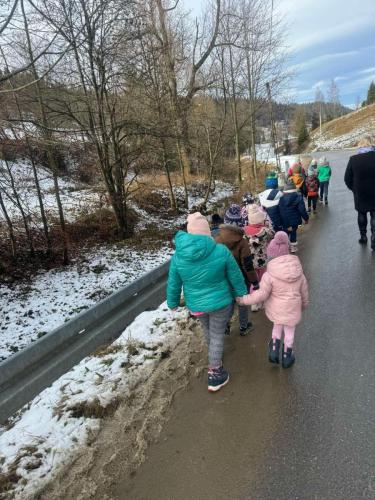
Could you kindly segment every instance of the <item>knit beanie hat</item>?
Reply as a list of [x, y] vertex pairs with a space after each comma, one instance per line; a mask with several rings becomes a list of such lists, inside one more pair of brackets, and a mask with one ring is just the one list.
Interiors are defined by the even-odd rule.
[[287, 234], [283, 231], [278, 231], [275, 235], [274, 239], [270, 242], [267, 248], [267, 257], [270, 259], [279, 257], [285, 255], [289, 255], [289, 239]]
[[324, 156], [319, 159], [318, 164], [320, 166], [328, 166], [329, 164], [329, 162], [325, 156]]
[[310, 165], [308, 169], [308, 175], [311, 176], [317, 175], [317, 169], [312, 165]]
[[236, 204], [231, 204], [227, 210], [224, 216], [224, 223], [227, 224], [231, 224], [239, 226], [242, 226], [242, 222], [241, 209], [240, 205]]
[[284, 191], [293, 190], [297, 189], [296, 188], [296, 186], [294, 182], [290, 179], [289, 179], [287, 183], [286, 183], [284, 187]]
[[292, 171], [293, 169], [293, 174], [301, 174], [302, 170], [301, 164], [299, 163], [295, 163], [294, 165], [293, 163]]
[[248, 220], [250, 225], [263, 224], [265, 220], [265, 213], [261, 211], [257, 205], [253, 204], [254, 205], [250, 205], [247, 207], [248, 215]]
[[211, 233], [208, 221], [200, 212], [196, 212], [187, 216], [187, 232], [191, 234], [209, 236], [211, 236]]
[[273, 171], [269, 171], [271, 172], [268, 172], [267, 177], [268, 178], [277, 178], [277, 173]]

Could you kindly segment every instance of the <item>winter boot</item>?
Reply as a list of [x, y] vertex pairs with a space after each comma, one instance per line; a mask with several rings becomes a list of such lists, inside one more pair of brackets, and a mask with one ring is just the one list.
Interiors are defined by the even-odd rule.
[[241, 336], [245, 336], [253, 331], [254, 331], [254, 327], [252, 323], [253, 322], [248, 322], [247, 326], [245, 327], [240, 327], [240, 334]]
[[280, 339], [271, 339], [269, 343], [269, 348], [268, 350], [269, 354], [268, 358], [270, 363], [274, 363], [279, 364], [279, 354], [281, 342]]
[[365, 245], [367, 244], [368, 240], [367, 236], [366, 231], [361, 231], [360, 234], [360, 239], [358, 240], [359, 244]]
[[229, 373], [222, 367], [217, 368], [208, 369], [208, 392], [216, 392], [220, 390], [224, 386], [228, 383], [229, 379]]
[[282, 367], [284, 368], [288, 368], [292, 366], [293, 365], [295, 361], [295, 357], [293, 353], [292, 348], [287, 348], [286, 353], [284, 350], [284, 344], [283, 346], [282, 363]]
[[294, 243], [290, 243], [290, 252], [293, 253], [297, 253], [298, 251], [298, 243], [296, 242]]

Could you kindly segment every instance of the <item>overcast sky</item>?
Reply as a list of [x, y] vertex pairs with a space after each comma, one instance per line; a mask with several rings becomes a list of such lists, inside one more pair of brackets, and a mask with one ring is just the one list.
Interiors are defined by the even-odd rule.
[[[348, 105], [355, 105], [358, 96], [363, 100], [366, 95], [368, 86], [375, 77], [375, 0], [275, 0], [275, 2], [286, 16], [288, 28], [288, 39], [293, 55], [291, 64], [297, 75], [290, 95], [300, 102], [314, 100], [316, 87], [320, 86], [326, 94], [330, 81], [334, 78], [339, 86], [341, 103]], [[207, 0], [183, 0], [184, 4], [198, 13]]]

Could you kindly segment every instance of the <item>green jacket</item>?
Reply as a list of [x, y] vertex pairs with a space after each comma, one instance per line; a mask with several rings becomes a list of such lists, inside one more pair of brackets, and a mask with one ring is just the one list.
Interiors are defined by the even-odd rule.
[[326, 165], [322, 166], [318, 166], [317, 173], [318, 178], [319, 182], [326, 182], [330, 180], [331, 174], [331, 168], [329, 165]]
[[235, 297], [244, 295], [248, 293], [242, 273], [236, 261], [226, 246], [216, 243], [211, 237], [191, 234], [179, 231], [175, 238], [176, 251], [172, 258], [169, 271], [167, 290], [167, 302], [170, 309], [179, 306], [182, 287], [186, 305], [191, 312], [208, 312], [220, 309], [230, 304]]

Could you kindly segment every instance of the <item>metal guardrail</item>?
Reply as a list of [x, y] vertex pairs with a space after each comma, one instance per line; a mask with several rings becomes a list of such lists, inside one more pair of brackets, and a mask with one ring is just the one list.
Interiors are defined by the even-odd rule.
[[118, 337], [123, 331], [141, 312], [158, 307], [165, 299], [165, 293], [169, 262], [167, 262], [119, 291], [114, 293], [99, 303], [38, 340], [0, 364], [0, 423], [4, 422], [18, 410], [70, 369], [100, 346]]

